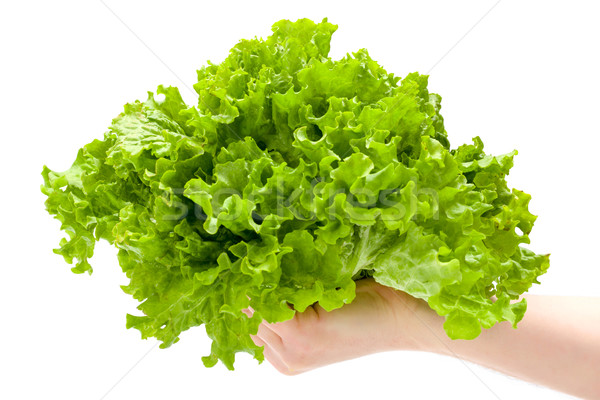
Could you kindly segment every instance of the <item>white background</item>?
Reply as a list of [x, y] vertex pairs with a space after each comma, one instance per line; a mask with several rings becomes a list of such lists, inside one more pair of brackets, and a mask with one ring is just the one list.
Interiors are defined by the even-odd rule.
[[[327, 18], [340, 26], [333, 39], [331, 55], [335, 60], [364, 46], [388, 70], [402, 77], [411, 71], [431, 72], [430, 90], [443, 95], [443, 113], [453, 148], [479, 134], [491, 153], [499, 154], [516, 148], [520, 151], [508, 183], [534, 195], [530, 209], [539, 216], [531, 238], [534, 251], [551, 252], [551, 268], [532, 293], [566, 295], [600, 295], [598, 184], [600, 137], [600, 80], [598, 6], [596, 1], [501, 1], [494, 7], [495, 1], [335, 2], [317, 1], [273, 2], [128, 1], [44, 1], [32, 2], [11, 0], [0, 5], [1, 204], [0, 335], [0, 399], [102, 399], [129, 399], [259, 398], [264, 399], [348, 398], [465, 399], [563, 399], [567, 396], [452, 359], [417, 353], [378, 354], [294, 377], [281, 376], [267, 363], [260, 365], [245, 355], [239, 356], [234, 373], [220, 365], [206, 370], [199, 359], [210, 351], [203, 327], [183, 333], [181, 342], [164, 351], [154, 347], [155, 341], [141, 341], [137, 331], [125, 329], [125, 312], [135, 312], [136, 303], [118, 288], [126, 282], [110, 246], [101, 244], [93, 261], [94, 275], [73, 275], [61, 258], [51, 252], [60, 239], [59, 224], [44, 211], [40, 172], [44, 164], [55, 170], [67, 169], [80, 147], [101, 135], [126, 102], [142, 99], [159, 84], [179, 86], [185, 99], [192, 104], [195, 96], [185, 88], [179, 77], [190, 86], [195, 82], [195, 70], [209, 59], [219, 63], [239, 38], [267, 37], [272, 23], [282, 18]], [[127, 29], [109, 8], [132, 30]]]

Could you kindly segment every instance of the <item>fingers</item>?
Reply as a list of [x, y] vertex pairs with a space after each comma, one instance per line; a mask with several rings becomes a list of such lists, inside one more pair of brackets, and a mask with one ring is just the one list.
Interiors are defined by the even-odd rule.
[[[273, 323], [269, 323], [263, 320], [259, 325], [256, 335], [250, 335], [256, 345], [264, 348], [263, 353], [265, 358], [281, 373], [287, 375], [296, 375], [311, 369], [305, 362], [306, 343], [310, 336], [316, 334], [312, 328], [317, 326], [313, 323], [319, 319], [317, 312], [314, 307], [309, 307], [302, 313], [298, 313], [290, 320], [282, 322]], [[250, 308], [242, 311], [249, 317], [253, 314], [253, 310]]]
[[[274, 331], [270, 329], [268, 325], [272, 325], [263, 320], [259, 325], [257, 335], [251, 335], [254, 342], [259, 346], [267, 345], [271, 350], [277, 353], [281, 353], [283, 349], [283, 342], [280, 336]], [[254, 315], [254, 310], [250, 307], [242, 310], [243, 313], [250, 318]], [[262, 344], [258, 344], [257, 341], [261, 343]]]
[[285, 375], [290, 376], [296, 375], [302, 372], [300, 371], [292, 371], [288, 365], [284, 362], [281, 356], [270, 347], [268, 343], [264, 342], [260, 337], [254, 335], [250, 335], [252, 339], [257, 346], [263, 347], [263, 354], [266, 360], [279, 372]]
[[[256, 345], [263, 348], [263, 354], [266, 359], [270, 363], [280, 372], [287, 375], [291, 375], [290, 369], [283, 361], [276, 349], [282, 350], [283, 346], [282, 339], [274, 332], [267, 327], [264, 321], [259, 326], [257, 335], [251, 335], [251, 338]], [[250, 318], [252, 317], [254, 310], [250, 307], [242, 310], [243, 313]]]
[[281, 338], [285, 338], [290, 336], [297, 328], [298, 321], [296, 316], [290, 320], [281, 322], [273, 323], [266, 323], [266, 321], [262, 321], [265, 327], [275, 333]]
[[283, 343], [282, 339], [276, 332], [269, 328], [265, 322], [263, 321], [259, 326], [258, 330], [257, 335], [260, 339], [276, 352], [280, 354], [283, 350]]
[[244, 309], [240, 310], [249, 318], [251, 318], [253, 314], [252, 310], [249, 308]]
[[[280, 352], [283, 348], [283, 342], [280, 336], [270, 327], [275, 324], [269, 324], [263, 320], [259, 325], [258, 331], [256, 336], [252, 336], [252, 337], [256, 344], [256, 339], [259, 339], [260, 342], [267, 345], [276, 352]], [[242, 310], [243, 313], [250, 318], [254, 315], [254, 310], [250, 307]], [[260, 346], [263, 344], [258, 344], [256, 345]]]
[[319, 305], [307, 307], [302, 313], [296, 312], [293, 318], [286, 321], [274, 323], [264, 323], [267, 327], [276, 333], [282, 338], [284, 342], [295, 337], [301, 332], [305, 330], [310, 330], [314, 323], [319, 317], [316, 307], [320, 307]]

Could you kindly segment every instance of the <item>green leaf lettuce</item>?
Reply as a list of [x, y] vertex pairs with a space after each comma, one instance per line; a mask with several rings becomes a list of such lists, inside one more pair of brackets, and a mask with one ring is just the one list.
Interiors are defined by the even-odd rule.
[[[209, 64], [198, 71], [198, 105], [186, 106], [176, 88], [161, 86], [143, 102], [128, 103], [101, 140], [95, 140], [81, 148], [71, 168], [61, 174], [44, 167], [42, 188], [48, 212], [56, 217], [67, 235], [55, 252], [74, 264], [73, 273], [90, 272], [95, 243], [102, 238], [117, 247], [119, 263], [130, 283], [122, 289], [140, 302], [138, 316], [127, 315], [127, 326], [139, 329], [143, 338], [156, 337], [165, 348], [178, 341], [181, 332], [202, 324], [213, 341], [211, 355], [202, 359], [208, 367], [220, 360], [232, 370], [236, 352], [247, 352], [262, 361], [262, 350], [249, 339], [263, 319], [270, 322], [285, 321], [317, 302], [327, 310], [339, 308], [355, 299], [355, 280], [367, 277], [427, 301], [433, 310], [446, 318], [444, 329], [452, 339], [471, 339], [500, 320], [516, 325], [522, 318], [527, 304], [518, 298], [549, 268], [548, 255], [538, 255], [524, 247], [536, 217], [528, 212], [529, 194], [507, 187], [506, 179], [517, 151], [502, 156], [485, 155], [481, 138], [451, 150], [440, 111], [442, 97], [427, 90], [427, 76], [412, 73], [402, 79], [388, 73], [363, 50], [335, 61], [328, 57], [331, 36], [338, 26], [305, 20], [277, 22], [269, 39], [240, 40], [221, 64]], [[251, 318], [243, 313], [247, 306], [256, 311]]]

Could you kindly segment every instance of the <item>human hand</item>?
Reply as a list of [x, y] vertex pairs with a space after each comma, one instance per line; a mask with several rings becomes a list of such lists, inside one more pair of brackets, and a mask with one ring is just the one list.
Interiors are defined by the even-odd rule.
[[422, 319], [432, 312], [424, 301], [412, 297], [407, 294], [379, 284], [372, 279], [364, 279], [356, 282], [356, 297], [353, 302], [331, 312], [327, 312], [317, 304], [296, 315], [291, 320], [272, 324], [262, 321], [257, 334], [251, 338], [259, 346], [264, 346], [264, 357], [280, 372], [287, 375], [293, 375], [326, 365], [378, 352], [403, 349], [412, 350], [419, 349], [422, 345], [420, 338], [424, 336], [422, 330], [426, 328]]
[[266, 359], [279, 371], [287, 375], [294, 375], [326, 365], [378, 352], [393, 350], [416, 350], [432, 352], [467, 360], [525, 380], [586, 398], [600, 399], [600, 386], [596, 377], [600, 366], [600, 342], [597, 337], [600, 330], [600, 298], [548, 296], [527, 296], [528, 312], [516, 331], [507, 321], [485, 330], [476, 340], [450, 340], [443, 330], [443, 319], [422, 300], [414, 298], [407, 294], [379, 284], [372, 279], [356, 281], [356, 297], [353, 302], [330, 312], [317, 305], [308, 308], [288, 321], [270, 324], [263, 321], [253, 339], [258, 346], [263, 346]]

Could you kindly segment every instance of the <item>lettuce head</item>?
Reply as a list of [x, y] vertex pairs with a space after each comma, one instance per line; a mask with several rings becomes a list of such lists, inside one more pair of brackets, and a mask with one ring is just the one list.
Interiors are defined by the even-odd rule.
[[[180, 332], [203, 324], [212, 342], [211, 355], [202, 358], [207, 367], [220, 361], [232, 370], [236, 352], [248, 352], [261, 362], [263, 350], [250, 340], [261, 321], [285, 321], [317, 302], [328, 311], [354, 301], [356, 280], [367, 277], [421, 299], [446, 320], [444, 327], [450, 339], [472, 339], [501, 320], [516, 325], [523, 317], [527, 302], [518, 299], [549, 267], [548, 255], [538, 255], [525, 247], [536, 217], [528, 211], [529, 194], [507, 187], [506, 179], [517, 151], [495, 157], [484, 152], [481, 138], [451, 149], [440, 111], [442, 97], [427, 90], [428, 76], [413, 73], [401, 79], [383, 69], [364, 49], [336, 61], [327, 56], [336, 24], [304, 20], [276, 22], [268, 39], [240, 40], [221, 64], [209, 63], [198, 71], [198, 104], [186, 105], [176, 87], [160, 87], [145, 100], [127, 104], [101, 139], [81, 147], [72, 166], [62, 173], [43, 167], [43, 191], [48, 212], [56, 217], [67, 234], [55, 252], [63, 256], [75, 273], [93, 272], [90, 263], [96, 241], [106, 240], [118, 249], [118, 261], [130, 283], [122, 289], [139, 301], [139, 315], [127, 315], [127, 326], [139, 329], [143, 338], [156, 337], [166, 348], [179, 340]], [[242, 311], [250, 306], [255, 312], [250, 318]]]

